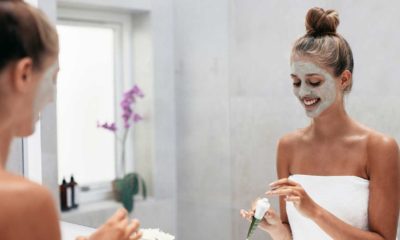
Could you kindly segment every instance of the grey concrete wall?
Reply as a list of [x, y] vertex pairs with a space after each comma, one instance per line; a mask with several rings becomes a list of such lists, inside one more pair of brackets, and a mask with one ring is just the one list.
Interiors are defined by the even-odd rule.
[[231, 230], [231, 189], [230, 148], [229, 85], [228, 73], [229, 51], [228, 13], [229, 1], [225, 0], [213, 0], [197, 1], [175, 0], [175, 21], [176, 105], [177, 146], [178, 202], [178, 239], [200, 240], [205, 239], [232, 239]]

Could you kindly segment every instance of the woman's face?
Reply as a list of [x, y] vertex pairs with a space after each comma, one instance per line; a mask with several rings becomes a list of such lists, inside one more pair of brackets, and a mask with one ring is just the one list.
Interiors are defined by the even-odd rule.
[[337, 81], [327, 70], [320, 67], [311, 61], [304, 58], [294, 58], [291, 63], [291, 75], [293, 82], [293, 90], [295, 95], [304, 107], [308, 117], [315, 118], [319, 116], [327, 109], [334, 104], [338, 94]]
[[36, 122], [39, 118], [39, 114], [48, 103], [53, 102], [56, 94], [56, 84], [58, 69], [59, 71], [58, 61], [56, 60], [51, 63], [44, 72], [44, 73], [38, 83], [34, 100], [34, 104], [33, 109], [35, 116], [34, 115]]
[[18, 126], [16, 126], [16, 136], [27, 136], [31, 135], [34, 131], [36, 122], [39, 121], [40, 113], [48, 103], [53, 102], [55, 97], [56, 91], [56, 81], [59, 68], [58, 63], [58, 58], [55, 57], [51, 58], [49, 57], [45, 62], [42, 70], [36, 71], [32, 74], [32, 85], [28, 93], [27, 91], [24, 97], [25, 99], [25, 105], [24, 114], [21, 114], [20, 120]]

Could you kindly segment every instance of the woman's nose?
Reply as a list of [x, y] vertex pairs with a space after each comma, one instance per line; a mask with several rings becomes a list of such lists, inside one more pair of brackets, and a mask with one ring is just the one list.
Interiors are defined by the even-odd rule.
[[307, 86], [305, 85], [307, 84], [301, 84], [299, 91], [300, 98], [301, 97], [303, 97], [311, 94], [311, 89]]

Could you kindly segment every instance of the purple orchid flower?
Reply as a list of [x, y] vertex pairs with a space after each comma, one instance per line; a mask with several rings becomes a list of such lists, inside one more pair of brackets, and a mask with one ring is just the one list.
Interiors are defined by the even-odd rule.
[[113, 132], [116, 132], [117, 129], [115, 123], [112, 123], [108, 124], [107, 122], [103, 124], [100, 124], [98, 121], [97, 126], [98, 127], [103, 128], [109, 130]]
[[98, 127], [104, 128], [113, 132], [122, 145], [121, 153], [121, 165], [120, 169], [125, 169], [125, 155], [126, 141], [128, 137], [129, 128], [135, 124], [143, 119], [143, 117], [134, 111], [134, 106], [137, 98], [143, 98], [144, 95], [141, 89], [135, 84], [132, 88], [123, 94], [123, 98], [120, 104], [122, 109], [122, 113], [121, 118], [122, 116], [124, 130], [120, 139], [117, 132], [117, 128], [115, 123], [107, 123], [107, 122], [103, 124], [97, 123]]
[[135, 124], [136, 123], [140, 121], [143, 120], [143, 117], [140, 115], [136, 113], [134, 113], [133, 116], [133, 118], [132, 118]]
[[137, 97], [143, 98], [144, 96], [144, 95], [141, 89], [136, 85], [131, 89], [131, 91], [133, 94], [134, 95], [139, 96]]
[[[120, 101], [120, 105], [122, 109], [122, 114], [123, 124], [125, 129], [129, 129], [133, 124], [143, 120], [142, 116], [134, 112], [133, 107], [134, 103], [136, 103], [136, 99], [137, 97], [141, 98], [145, 97], [141, 89], [136, 85], [134, 85], [134, 86], [123, 94], [123, 98], [121, 102]], [[100, 127], [111, 131], [116, 132], [117, 129], [115, 123], [110, 124], [106, 122], [107, 123], [101, 124], [98, 123], [98, 127]]]
[[136, 97], [144, 98], [144, 95], [141, 89], [136, 85], [134, 85], [131, 89], [124, 93], [124, 95], [123, 99], [120, 104], [123, 110], [122, 117], [124, 121], [124, 126], [127, 130], [131, 125], [130, 119], [131, 120], [132, 119], [134, 124], [135, 123], [141, 120], [141, 118], [138, 118], [133, 112], [132, 106], [136, 101]]

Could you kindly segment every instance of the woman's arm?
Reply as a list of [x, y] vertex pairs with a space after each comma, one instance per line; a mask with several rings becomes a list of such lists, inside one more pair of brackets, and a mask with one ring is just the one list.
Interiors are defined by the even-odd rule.
[[307, 194], [299, 184], [287, 179], [281, 179], [273, 185], [274, 190], [269, 193], [270, 195], [288, 196], [287, 201], [292, 201], [297, 209], [304, 215], [313, 220], [323, 230], [334, 239], [349, 240], [395, 240], [396, 234], [399, 211], [400, 177], [399, 151], [396, 142], [392, 139], [375, 137], [368, 143], [368, 164], [367, 168], [370, 178], [369, 217], [369, 231], [364, 231], [344, 222], [326, 210], [317, 205]]
[[[277, 155], [276, 159], [277, 159], [276, 163], [277, 173], [279, 179], [289, 177], [290, 174], [289, 169], [289, 162], [291, 158], [292, 146], [291, 141], [292, 143], [292, 136], [288, 135], [279, 140], [277, 148]], [[271, 232], [270, 234], [272, 238], [277, 240], [282, 239], [286, 240], [288, 239], [292, 239], [292, 236], [290, 227], [286, 210], [286, 202], [283, 196], [279, 197], [280, 212], [280, 216], [282, 224], [279, 228], [276, 228], [276, 231]]]
[[[280, 204], [280, 216], [272, 209], [270, 208], [265, 215], [263, 221], [262, 220], [258, 227], [265, 231], [275, 240], [292, 240], [292, 237], [289, 224], [287, 219], [285, 203], [282, 197]], [[284, 138], [279, 141], [278, 145], [277, 158], [278, 177], [288, 176], [287, 165], [286, 160], [289, 159], [287, 156], [288, 151], [288, 147], [287, 142]], [[251, 221], [255, 211], [255, 202], [254, 202], [251, 209], [247, 211], [242, 209], [241, 212], [242, 217], [247, 219], [247, 220]]]
[[269, 233], [273, 240], [292, 240], [292, 237], [289, 224], [284, 223], [280, 223], [276, 228], [272, 229]]
[[369, 231], [364, 231], [349, 225], [345, 223], [330, 213], [325, 210], [321, 209], [317, 212], [316, 216], [313, 220], [326, 232], [335, 239], [343, 239], [382, 240], [395, 240], [396, 234], [399, 211], [400, 177], [399, 150], [396, 142], [392, 139], [384, 137], [375, 136], [370, 139], [368, 146], [368, 163], [367, 168], [370, 178], [370, 184], [369, 207], [368, 211], [369, 217]]
[[368, 146], [368, 161], [367, 168], [370, 178], [369, 215], [369, 225], [370, 231], [363, 231], [348, 225], [325, 210], [319, 210], [314, 220], [321, 228], [334, 238], [347, 239], [384, 240], [395, 239], [399, 212], [399, 196], [400, 180], [399, 176], [400, 172], [399, 155], [399, 151], [396, 142], [392, 139], [377, 136], [373, 136], [369, 141]]

